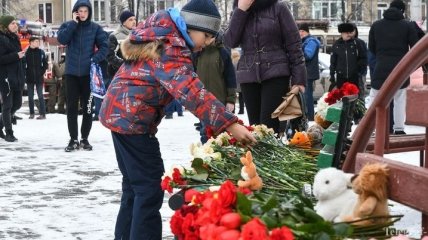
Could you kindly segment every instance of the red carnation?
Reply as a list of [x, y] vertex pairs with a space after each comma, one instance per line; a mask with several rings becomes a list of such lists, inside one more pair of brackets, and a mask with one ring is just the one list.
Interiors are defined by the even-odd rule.
[[294, 240], [294, 238], [293, 234], [290, 229], [284, 226], [280, 228], [273, 229], [270, 236], [270, 240]]
[[237, 196], [236, 195], [236, 188], [234, 184], [231, 181], [227, 180], [229, 181], [225, 181], [221, 186], [218, 192], [218, 199], [221, 203], [221, 206], [225, 208], [229, 207], [233, 207], [235, 205]]
[[161, 185], [162, 190], [167, 191], [170, 193], [174, 192], [173, 191], [173, 189], [171, 185], [171, 181], [172, 181], [171, 177], [167, 176], [162, 180]]
[[267, 229], [263, 222], [258, 218], [254, 218], [243, 226], [242, 228], [241, 237], [242, 235], [242, 240], [267, 240], [268, 238]]
[[173, 175], [172, 173], [173, 180], [176, 184], [181, 185], [185, 185], [186, 183], [187, 182], [183, 179], [181, 174], [178, 168], [174, 168], [173, 171]]

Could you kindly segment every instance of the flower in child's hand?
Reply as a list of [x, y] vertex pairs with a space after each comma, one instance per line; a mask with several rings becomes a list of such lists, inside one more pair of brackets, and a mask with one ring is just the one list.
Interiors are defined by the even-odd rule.
[[162, 190], [167, 191], [170, 193], [174, 192], [173, 191], [173, 189], [171, 185], [172, 179], [171, 177], [167, 176], [165, 176], [162, 181], [161, 184], [161, 186]]

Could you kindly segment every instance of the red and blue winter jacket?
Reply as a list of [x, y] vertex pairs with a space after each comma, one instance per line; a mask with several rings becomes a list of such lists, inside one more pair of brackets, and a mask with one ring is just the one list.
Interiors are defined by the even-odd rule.
[[111, 131], [123, 134], [153, 134], [157, 133], [157, 127], [164, 116], [164, 107], [174, 99], [178, 100], [182, 105], [205, 123], [215, 133], [219, 133], [227, 127], [238, 120], [236, 116], [226, 111], [224, 105], [205, 89], [194, 69], [191, 58], [191, 50], [167, 11], [159, 11], [151, 16], [138, 26], [131, 34], [128, 42], [124, 42], [122, 47], [123, 53], [130, 52], [133, 56], [146, 53], [142, 51], [135, 51], [136, 45], [159, 41], [159, 59], [133, 60], [126, 60], [126, 53], [124, 62], [114, 77], [104, 98], [99, 115], [100, 122]]

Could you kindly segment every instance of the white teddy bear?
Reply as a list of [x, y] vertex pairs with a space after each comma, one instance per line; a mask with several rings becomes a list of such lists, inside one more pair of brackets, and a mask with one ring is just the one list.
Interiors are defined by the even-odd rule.
[[321, 170], [315, 175], [313, 187], [313, 194], [318, 201], [315, 207], [315, 211], [327, 221], [339, 222], [343, 221], [343, 217], [351, 215], [357, 200], [357, 196], [352, 189], [351, 182], [352, 175], [332, 167], [330, 168], [326, 168]]

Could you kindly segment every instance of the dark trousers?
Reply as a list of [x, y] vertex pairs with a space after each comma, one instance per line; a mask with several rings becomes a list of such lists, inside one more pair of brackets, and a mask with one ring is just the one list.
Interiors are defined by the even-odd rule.
[[83, 118], [81, 128], [81, 135], [82, 139], [87, 139], [89, 135], [92, 125], [92, 98], [90, 92], [90, 81], [89, 76], [84, 76], [80, 77], [71, 75], [66, 75], [67, 87], [67, 118], [68, 128], [71, 139], [78, 139], [78, 121], [79, 101], [80, 99], [80, 104], [83, 110]]
[[36, 87], [36, 92], [38, 97], [40, 109], [39, 107], [39, 114], [41, 115], [45, 115], [46, 111], [45, 100], [44, 101], [43, 90], [43, 83], [27, 83], [28, 96], [29, 104], [29, 108], [30, 114], [35, 114], [34, 107], [34, 87]]
[[306, 103], [307, 110], [307, 114], [308, 120], [313, 121], [314, 119], [314, 100], [313, 96], [314, 88], [313, 89], [314, 83], [317, 79], [308, 79], [307, 81], [307, 85], [305, 89], [304, 95]]
[[164, 166], [160, 151], [158, 139], [150, 134], [128, 135], [116, 133], [112, 132], [113, 141], [119, 168], [123, 176], [122, 181], [122, 193], [120, 209], [117, 218], [115, 229], [115, 240], [161, 240], [162, 236], [162, 223], [160, 211], [163, 201], [164, 194], [161, 188], [161, 178], [164, 172]]
[[171, 115], [175, 112], [176, 112], [180, 115], [184, 114], [183, 113], [183, 109], [182, 106], [178, 101], [174, 99], [174, 100], [169, 103], [169, 104], [165, 106], [165, 114], [167, 115]]
[[238, 93], [239, 107], [239, 112], [237, 113], [244, 113], [245, 106], [244, 99], [242, 92], [240, 92]]
[[22, 104], [22, 91], [20, 90], [12, 90], [0, 88], [2, 101], [2, 112], [0, 116], [0, 130], [2, 130], [4, 126], [6, 130], [12, 130], [12, 126], [11, 119], [15, 112], [20, 109], [20, 108]]
[[280, 105], [283, 100], [282, 96], [285, 96], [289, 89], [289, 77], [284, 77], [280, 78], [275, 78], [263, 81], [260, 83], [241, 83], [241, 90], [243, 94], [249, 120], [250, 125], [257, 124], [265, 124], [268, 128], [272, 128], [277, 133], [281, 132], [280, 123], [278, 118], [271, 118], [272, 112]]
[[61, 112], [65, 112], [66, 98], [66, 81], [64, 76], [63, 79], [64, 80], [59, 81], [59, 85], [58, 100], [58, 112], [63, 113]]
[[56, 111], [55, 106], [56, 106], [58, 91], [57, 87], [57, 83], [55, 82], [53, 83], [51, 83], [47, 84], [48, 91], [49, 93], [49, 98], [47, 104], [47, 108], [49, 113], [55, 113]]

